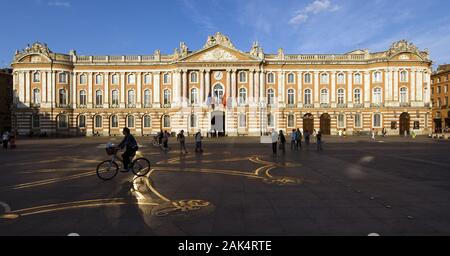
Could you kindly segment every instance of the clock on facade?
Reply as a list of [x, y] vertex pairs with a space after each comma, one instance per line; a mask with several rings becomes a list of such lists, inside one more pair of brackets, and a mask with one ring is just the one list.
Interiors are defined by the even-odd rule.
[[214, 76], [216, 80], [221, 80], [223, 76], [222, 72], [218, 71], [216, 72], [215, 72]]

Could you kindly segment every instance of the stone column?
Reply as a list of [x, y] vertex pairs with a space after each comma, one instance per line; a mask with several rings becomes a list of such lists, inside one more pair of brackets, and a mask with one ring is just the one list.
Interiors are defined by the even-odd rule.
[[76, 98], [74, 97], [76, 94], [76, 90], [73, 85], [73, 80], [72, 78], [73, 74], [72, 72], [68, 72], [67, 74], [66, 72], [66, 80], [69, 86], [70, 93], [68, 98], [69, 104], [72, 107], [70, 108], [75, 108], [76, 106]]
[[110, 73], [106, 72], [103, 74], [104, 78], [104, 85], [105, 83], [104, 90], [104, 102], [103, 107], [105, 108], [109, 108], [109, 96], [110, 92], [109, 87], [109, 74]]
[[248, 77], [249, 75], [249, 94], [248, 101], [251, 105], [252, 104], [254, 103], [254, 70], [249, 70]]
[[278, 96], [279, 101], [278, 103], [282, 102], [284, 104], [286, 102], [285, 99], [285, 71], [280, 71], [279, 74], [278, 92], [279, 98]]
[[208, 99], [211, 88], [210, 79], [210, 70], [206, 70], [205, 73], [205, 97], [206, 101]]
[[88, 108], [92, 108], [93, 106], [93, 96], [94, 98], [93, 91], [93, 87], [92, 83], [93, 75], [94, 74], [90, 73], [88, 75], [88, 100], [87, 105], [88, 103]]
[[153, 95], [154, 99], [154, 103], [152, 106], [155, 108], [159, 108], [161, 107], [161, 103], [160, 98], [161, 98], [160, 91], [160, 72], [154, 72], [153, 75], [153, 81], [154, 91]]
[[187, 95], [188, 87], [187, 78], [188, 70], [183, 70], [182, 79], [182, 106], [185, 107], [187, 106], [188, 98], [188, 93]]
[[237, 70], [233, 69], [231, 73], [231, 89], [233, 106], [236, 106], [237, 102], [236, 100], [237, 82], [236, 76], [237, 74]]
[[259, 70], [255, 72], [254, 81], [255, 81], [254, 86], [254, 101], [259, 107], [260, 98], [259, 100], [260, 83], [260, 74], [261, 70], [260, 72]]
[[205, 79], [204, 74], [204, 70], [199, 70], [200, 87], [200, 94], [199, 101], [200, 105], [203, 105], [205, 103], [204, 88], [205, 81], [204, 81]]
[[226, 91], [227, 105], [229, 104], [233, 104], [230, 102], [228, 102], [228, 98], [232, 97], [231, 94], [231, 80], [230, 82], [231, 76], [231, 71], [232, 70], [228, 69], [226, 71]]
[[384, 72], [385, 77], [384, 82], [383, 90], [384, 96], [384, 102], [387, 104], [389, 104], [389, 96], [391, 88], [390, 89], [389, 79], [390, 81], [389, 73], [389, 69], [385, 69]]
[[119, 103], [120, 108], [125, 108], [125, 97], [127, 93], [125, 89], [125, 74], [126, 73], [122, 72], [120, 74], [120, 105]]
[[[73, 72], [71, 75], [70, 79], [72, 79], [72, 85], [73, 89], [72, 102], [73, 107], [76, 108], [77, 106], [77, 100], [78, 96], [77, 87], [77, 73]], [[105, 94], [106, 96], [106, 93]]]
[[142, 98], [141, 100], [142, 94], [142, 75], [139, 71], [137, 74], [136, 72], [136, 89], [137, 87], [136, 94], [136, 108], [141, 108], [142, 106]]
[[174, 102], [175, 104], [173, 105], [177, 105], [181, 106], [183, 101], [182, 89], [182, 85], [181, 70], [176, 70], [174, 74], [174, 84], [173, 88]]
[[51, 98], [52, 103], [51, 101], [52, 106], [55, 106], [58, 101], [57, 97], [56, 96], [57, 92], [56, 91], [56, 71], [52, 71], [51, 74], [51, 89], [52, 87], [51, 93], [52, 91]]
[[411, 72], [410, 79], [410, 89], [408, 91], [410, 95], [410, 102], [412, 102], [416, 100], [416, 69], [413, 69], [409, 72]]
[[336, 103], [336, 73], [334, 70], [331, 75], [331, 99], [330, 103], [335, 107]]
[[419, 70], [417, 73], [417, 78], [416, 95], [416, 101], [422, 102], [423, 100], [423, 71]]
[[394, 99], [392, 99], [396, 102], [400, 101], [399, 100], [399, 94], [398, 96], [399, 92], [398, 90], [399, 88], [399, 73], [397, 68], [395, 69], [394, 70], [394, 86], [393, 91]]
[[41, 77], [41, 105], [46, 107], [47, 99], [47, 72], [42, 72]]
[[46, 85], [45, 83], [46, 97], [47, 107], [50, 107], [52, 103], [52, 89], [51, 76], [51, 72], [49, 71], [50, 72], [46, 72]]
[[350, 71], [348, 72], [347, 73], [347, 82], [348, 86], [347, 93], [347, 102], [350, 104], [354, 103], [353, 102], [353, 73], [354, 72]]
[[19, 97], [19, 103], [24, 104], [25, 102], [25, 73], [24, 71], [20, 71], [19, 74], [19, 91], [18, 89]]
[[303, 73], [304, 72], [300, 71], [297, 76], [297, 98], [298, 106], [296, 107], [302, 107], [302, 103], [303, 99], [302, 95], [303, 87]]
[[26, 106], [29, 106], [31, 102], [30, 97], [30, 93], [31, 87], [30, 83], [31, 77], [31, 71], [27, 71], [25, 75], [25, 100], [24, 102]]
[[315, 105], [319, 103], [320, 103], [319, 98], [320, 93], [319, 90], [319, 73], [318, 71], [314, 71], [314, 89], [312, 98], [312, 102], [311, 103]]
[[366, 106], [366, 108], [368, 103], [370, 106], [370, 99], [371, 95], [370, 88], [370, 71], [365, 71], [364, 74], [364, 103]]
[[260, 88], [259, 93], [260, 101], [265, 101], [265, 73], [266, 72], [262, 71], [260, 73]]
[[426, 84], [425, 87], [424, 98], [424, 102], [425, 104], [429, 104], [431, 99], [430, 95], [431, 91], [431, 78], [430, 73], [431, 75], [431, 70], [428, 69], [428, 70], [424, 72], [425, 79], [424, 77], [424, 79]]

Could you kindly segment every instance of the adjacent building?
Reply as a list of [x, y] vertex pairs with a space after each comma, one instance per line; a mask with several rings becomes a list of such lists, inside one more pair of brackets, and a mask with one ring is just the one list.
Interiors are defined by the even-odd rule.
[[450, 80], [450, 65], [446, 64], [438, 67], [437, 71], [432, 74], [432, 89], [431, 87], [432, 92], [433, 118], [433, 131], [436, 133], [442, 133], [446, 128], [450, 128], [450, 113], [449, 100], [450, 94], [449, 90]]
[[396, 135], [408, 133], [414, 130], [416, 134], [428, 134], [432, 129], [430, 96], [431, 63], [427, 49], [423, 51], [405, 40], [398, 41], [385, 51], [373, 52], [358, 50], [343, 54], [286, 54], [282, 48], [276, 54], [267, 54], [256, 41], [247, 53], [237, 49], [226, 35], [218, 33], [209, 37], [201, 49], [190, 51], [184, 42], [171, 54], [162, 54], [158, 49], [151, 55], [128, 56], [82, 56], [71, 50], [69, 54], [54, 53], [45, 44], [36, 43], [16, 53], [12, 64], [14, 77], [14, 93], [13, 125], [21, 134], [44, 132], [48, 134], [81, 135], [101, 134], [105, 136], [119, 134], [122, 127], [127, 126], [137, 135], [153, 134], [162, 129], [174, 132], [184, 130], [191, 134], [199, 130], [205, 133], [213, 129], [230, 136], [243, 135], [258, 136], [271, 130], [291, 130], [295, 128], [311, 131], [315, 129], [327, 134], [335, 134], [346, 129], [347, 134], [366, 133], [374, 129], [380, 132], [384, 127], [389, 134]]
[[0, 131], [7, 130], [11, 130], [11, 108], [13, 96], [13, 82], [12, 69], [4, 68], [6, 69], [0, 69]]

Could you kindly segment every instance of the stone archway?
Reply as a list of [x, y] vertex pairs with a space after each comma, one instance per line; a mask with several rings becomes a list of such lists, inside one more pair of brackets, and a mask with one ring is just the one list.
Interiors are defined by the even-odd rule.
[[314, 129], [314, 116], [312, 114], [308, 113], [304, 115], [303, 120], [303, 132], [307, 132], [312, 133]]
[[320, 131], [321, 131], [323, 135], [330, 135], [331, 133], [331, 118], [329, 114], [328, 113], [324, 113], [320, 118]]
[[410, 115], [407, 113], [405, 112], [400, 115], [400, 135], [404, 135], [406, 131], [406, 134], [409, 134], [410, 132]]

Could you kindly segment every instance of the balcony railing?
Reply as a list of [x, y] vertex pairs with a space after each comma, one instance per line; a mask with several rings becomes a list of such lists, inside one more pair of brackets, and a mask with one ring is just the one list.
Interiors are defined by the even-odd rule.
[[145, 104], [144, 103], [143, 108], [152, 108], [152, 104]]
[[56, 107], [59, 108], [68, 108], [71, 107], [67, 104], [57, 104]]
[[78, 108], [87, 108], [87, 105], [85, 104], [80, 104], [79, 103]]
[[337, 108], [346, 108], [349, 106], [347, 104], [343, 103], [338, 103], [337, 106]]
[[163, 108], [171, 108], [171, 103], [165, 103], [167, 104], [163, 104]]
[[314, 108], [314, 105], [312, 104], [305, 104], [304, 103], [303, 108], [311, 109]]
[[286, 108], [288, 108], [292, 109], [297, 107], [297, 104], [288, 104], [287, 103]]
[[32, 108], [40, 108], [40, 103], [31, 103], [30, 106]]
[[119, 108], [120, 105], [115, 103], [111, 104], [110, 103], [110, 108]]
[[95, 108], [103, 108], [103, 105], [95, 105]]
[[321, 103], [320, 106], [322, 108], [329, 108], [332, 106], [330, 104], [326, 103]]
[[356, 103], [352, 106], [355, 108], [364, 108], [364, 104], [358, 103]]
[[134, 104], [127, 104], [127, 108], [136, 108], [136, 105]]
[[401, 102], [400, 105], [400, 107], [409, 107], [412, 105], [410, 103], [406, 102]]
[[371, 103], [371, 107], [380, 108], [380, 107], [384, 107], [384, 103]]

